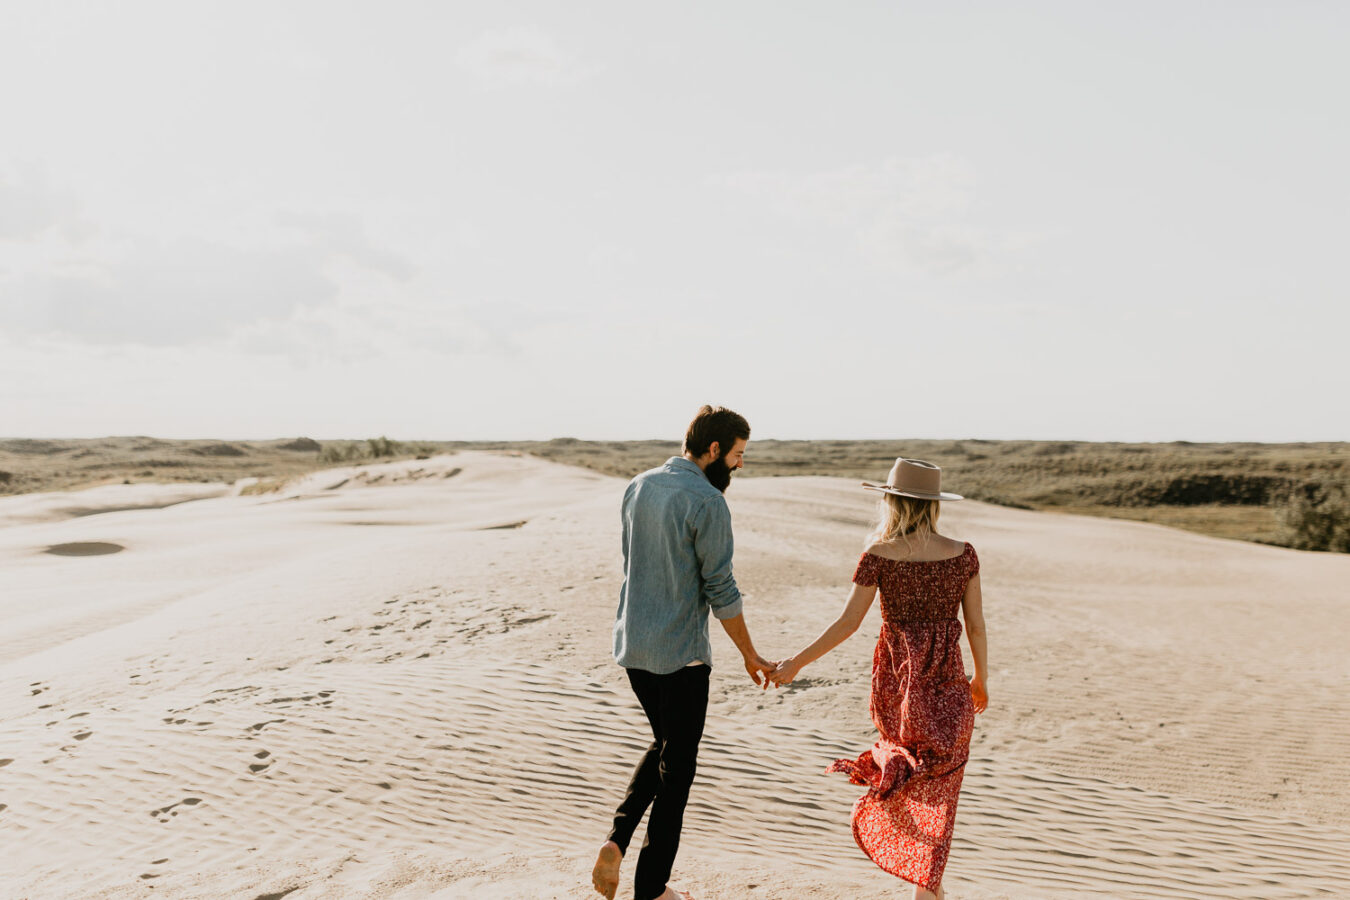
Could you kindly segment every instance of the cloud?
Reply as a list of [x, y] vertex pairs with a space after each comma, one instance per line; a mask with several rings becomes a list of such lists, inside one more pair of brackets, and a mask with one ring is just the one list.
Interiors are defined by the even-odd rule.
[[459, 49], [455, 56], [455, 63], [482, 84], [494, 87], [518, 85], [538, 85], [553, 87], [577, 83], [588, 75], [575, 57], [561, 49], [551, 36], [533, 29], [517, 28], [485, 32]]
[[964, 225], [926, 225], [884, 216], [859, 232], [860, 245], [867, 254], [882, 264], [897, 261], [934, 274], [949, 274], [973, 268], [981, 262], [989, 250], [988, 237], [982, 230]]
[[407, 257], [372, 243], [359, 217], [350, 214], [292, 211], [274, 217], [283, 230], [258, 233], [255, 247], [193, 235], [159, 240], [140, 235], [101, 230], [101, 239], [75, 247], [68, 226], [75, 202], [50, 200], [66, 196], [31, 179], [19, 189], [0, 194], [0, 201], [19, 196], [29, 202], [4, 206], [4, 234], [29, 238], [7, 245], [7, 256], [0, 259], [0, 331], [16, 336], [46, 336], [94, 345], [170, 346], [225, 339], [244, 327], [270, 323], [252, 343], [263, 345], [302, 335], [301, 345], [326, 326], [323, 321], [298, 315], [293, 329], [276, 329], [276, 324], [301, 312], [333, 307], [343, 289], [357, 296], [383, 290], [391, 283], [363, 279], [361, 269], [402, 284], [411, 281], [419, 270]]
[[834, 226], [854, 224], [860, 219], [881, 214], [896, 214], [905, 218], [926, 220], [963, 213], [968, 206], [974, 183], [973, 174], [968, 166], [948, 154], [922, 158], [890, 158], [875, 166], [856, 165], [818, 173], [753, 172], [724, 175], [713, 179], [715, 183], [764, 199], [779, 213], [800, 222], [823, 222]]
[[935, 273], [952, 273], [977, 266], [989, 245], [988, 233], [964, 222], [974, 193], [975, 178], [970, 166], [949, 154], [917, 158], [889, 158], [874, 166], [856, 165], [818, 173], [754, 172], [716, 176], [712, 183], [760, 200], [780, 215], [798, 224], [853, 230], [862, 251], [884, 265], [897, 263]]
[[417, 272], [417, 267], [405, 257], [391, 251], [374, 246], [368, 238], [361, 220], [353, 214], [333, 213], [284, 212], [277, 215], [277, 223], [297, 229], [311, 237], [320, 247], [332, 254], [342, 256], [370, 270], [382, 273], [399, 281], [409, 281]]
[[88, 226], [78, 220], [76, 200], [71, 193], [52, 184], [45, 171], [36, 166], [16, 166], [9, 176], [0, 171], [0, 240], [26, 241], [40, 237], [49, 230], [59, 226], [72, 238], [80, 238], [89, 232]]
[[240, 249], [198, 239], [181, 239], [138, 248], [121, 261], [87, 265], [63, 272], [31, 274], [0, 288], [0, 313], [6, 326], [19, 331], [66, 336], [91, 343], [128, 343], [161, 346], [196, 342], [230, 335], [238, 326], [268, 318], [285, 318], [304, 306], [332, 302], [338, 288], [320, 272], [322, 256], [312, 248]]

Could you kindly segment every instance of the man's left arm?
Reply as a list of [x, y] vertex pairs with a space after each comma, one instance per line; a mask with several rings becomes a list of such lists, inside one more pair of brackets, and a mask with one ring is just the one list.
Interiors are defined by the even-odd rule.
[[695, 518], [695, 551], [700, 563], [704, 595], [713, 613], [742, 654], [746, 670], [756, 684], [767, 687], [769, 674], [777, 664], [765, 659], [756, 652], [743, 616], [743, 602], [732, 572], [732, 559], [734, 548], [729, 511], [723, 498], [719, 496], [706, 500]]
[[742, 613], [730, 618], [718, 620], [741, 652], [745, 669], [756, 684], [767, 688], [770, 683], [769, 676], [776, 668], [776, 662], [765, 659], [755, 651]]

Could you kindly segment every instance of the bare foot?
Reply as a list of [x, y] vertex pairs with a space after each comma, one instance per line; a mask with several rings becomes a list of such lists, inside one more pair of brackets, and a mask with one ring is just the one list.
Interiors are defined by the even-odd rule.
[[935, 893], [916, 885], [913, 894], [914, 900], [944, 900], [944, 890], [940, 883]]
[[675, 890], [668, 885], [666, 889], [656, 900], [695, 900], [688, 892]]
[[601, 894], [609, 900], [614, 900], [619, 885], [620, 867], [623, 855], [614, 841], [608, 841], [601, 847], [594, 866], [592, 877], [594, 886], [597, 892]]

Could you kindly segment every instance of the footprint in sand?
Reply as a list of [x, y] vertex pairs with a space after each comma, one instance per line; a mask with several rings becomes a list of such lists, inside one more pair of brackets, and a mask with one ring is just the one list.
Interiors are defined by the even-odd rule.
[[288, 720], [282, 719], [277, 719], [273, 720], [267, 720], [250, 726], [245, 730], [255, 732], [259, 732], [267, 726], [267, 725], [279, 723], [284, 723]]
[[43, 552], [53, 555], [71, 557], [81, 557], [112, 554], [120, 552], [125, 549], [122, 545], [108, 542], [74, 542], [48, 546]]
[[[250, 764], [249, 767], [250, 772], [255, 774], [264, 771], [270, 767], [271, 762], [263, 762], [265, 763]], [[264, 760], [271, 756], [271, 752], [264, 749], [253, 754], [256, 759]]]
[[252, 900], [281, 900], [289, 894], [297, 890], [301, 887], [297, 886], [291, 888], [276, 892], [259, 895]]
[[176, 807], [181, 806], [195, 806], [202, 802], [200, 798], [189, 797], [179, 802], [156, 810], [152, 810], [150, 814], [162, 822], [168, 822], [170, 817], [178, 815]]

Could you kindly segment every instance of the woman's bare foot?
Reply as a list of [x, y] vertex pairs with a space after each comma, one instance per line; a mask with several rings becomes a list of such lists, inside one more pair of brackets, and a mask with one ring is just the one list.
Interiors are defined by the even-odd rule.
[[695, 900], [688, 892], [675, 890], [668, 885], [666, 889], [656, 900]]
[[612, 841], [608, 841], [601, 847], [593, 869], [593, 884], [597, 892], [601, 894], [609, 900], [614, 900], [618, 888], [622, 858], [622, 854], [617, 844]]
[[940, 883], [935, 893], [931, 892], [917, 885], [915, 887], [913, 896], [914, 900], [944, 900], [944, 890]]

